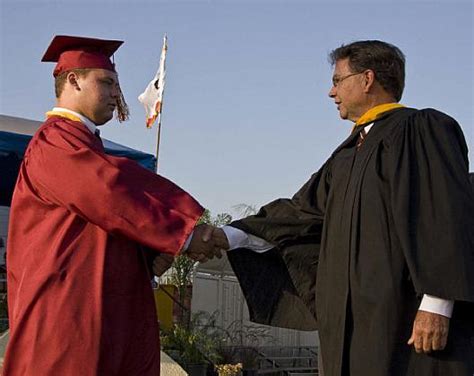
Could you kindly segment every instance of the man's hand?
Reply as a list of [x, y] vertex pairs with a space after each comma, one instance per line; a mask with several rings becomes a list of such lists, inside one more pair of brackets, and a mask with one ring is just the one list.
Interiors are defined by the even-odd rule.
[[204, 262], [215, 257], [222, 258], [221, 250], [229, 247], [227, 239], [223, 231], [212, 226], [203, 224], [196, 227], [194, 231], [193, 236], [189, 245], [186, 255], [196, 261]]
[[153, 261], [153, 272], [157, 277], [161, 276], [164, 272], [170, 268], [174, 260], [174, 256], [169, 254], [162, 253], [155, 257]]
[[212, 241], [214, 242], [215, 246], [221, 250], [227, 250], [229, 249], [229, 245], [227, 237], [224, 231], [220, 228], [214, 228], [214, 230], [212, 234]]
[[420, 310], [417, 313], [413, 326], [412, 334], [408, 342], [408, 345], [414, 345], [415, 349], [417, 353], [429, 353], [432, 351], [436, 351], [443, 350], [446, 346], [449, 329], [449, 318], [441, 315]]

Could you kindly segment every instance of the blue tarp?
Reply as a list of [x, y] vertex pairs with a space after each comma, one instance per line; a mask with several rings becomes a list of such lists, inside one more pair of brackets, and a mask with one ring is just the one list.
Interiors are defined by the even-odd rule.
[[[20, 164], [27, 146], [33, 136], [10, 132], [0, 131], [0, 206], [10, 206], [11, 198], [18, 173]], [[103, 140], [106, 153], [111, 155], [128, 158], [134, 160], [144, 167], [153, 171], [155, 171], [156, 158], [153, 155], [141, 152], [107, 140]]]

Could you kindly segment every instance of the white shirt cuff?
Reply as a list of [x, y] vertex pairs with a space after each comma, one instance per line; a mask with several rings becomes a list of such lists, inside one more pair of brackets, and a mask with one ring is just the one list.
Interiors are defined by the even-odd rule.
[[454, 305], [454, 301], [442, 299], [437, 297], [425, 294], [420, 305], [419, 310], [438, 314], [446, 317], [451, 318]]
[[222, 228], [228, 240], [229, 246], [229, 251], [238, 248], [247, 248], [253, 251], [259, 253], [263, 253], [275, 247], [273, 245], [265, 240], [250, 234], [248, 234], [241, 230], [231, 226], [223, 226]]

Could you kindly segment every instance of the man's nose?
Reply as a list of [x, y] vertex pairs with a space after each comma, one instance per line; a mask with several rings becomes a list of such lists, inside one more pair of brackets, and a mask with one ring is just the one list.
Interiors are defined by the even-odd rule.
[[336, 90], [335, 86], [332, 86], [328, 94], [329, 97], [334, 98], [336, 95]]

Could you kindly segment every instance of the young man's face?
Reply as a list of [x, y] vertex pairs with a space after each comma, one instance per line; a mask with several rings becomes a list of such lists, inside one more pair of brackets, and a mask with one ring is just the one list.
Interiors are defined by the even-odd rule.
[[366, 110], [363, 81], [364, 77], [364, 72], [358, 73], [351, 70], [348, 59], [343, 59], [336, 62], [333, 75], [333, 85], [328, 95], [333, 98], [338, 109], [341, 118], [355, 122], [359, 117], [363, 115]]
[[116, 73], [105, 69], [92, 69], [88, 74], [77, 79], [81, 92], [79, 99], [81, 103], [81, 112], [98, 126], [106, 123], [113, 117], [113, 113], [117, 105], [117, 99], [120, 94], [118, 78]]

